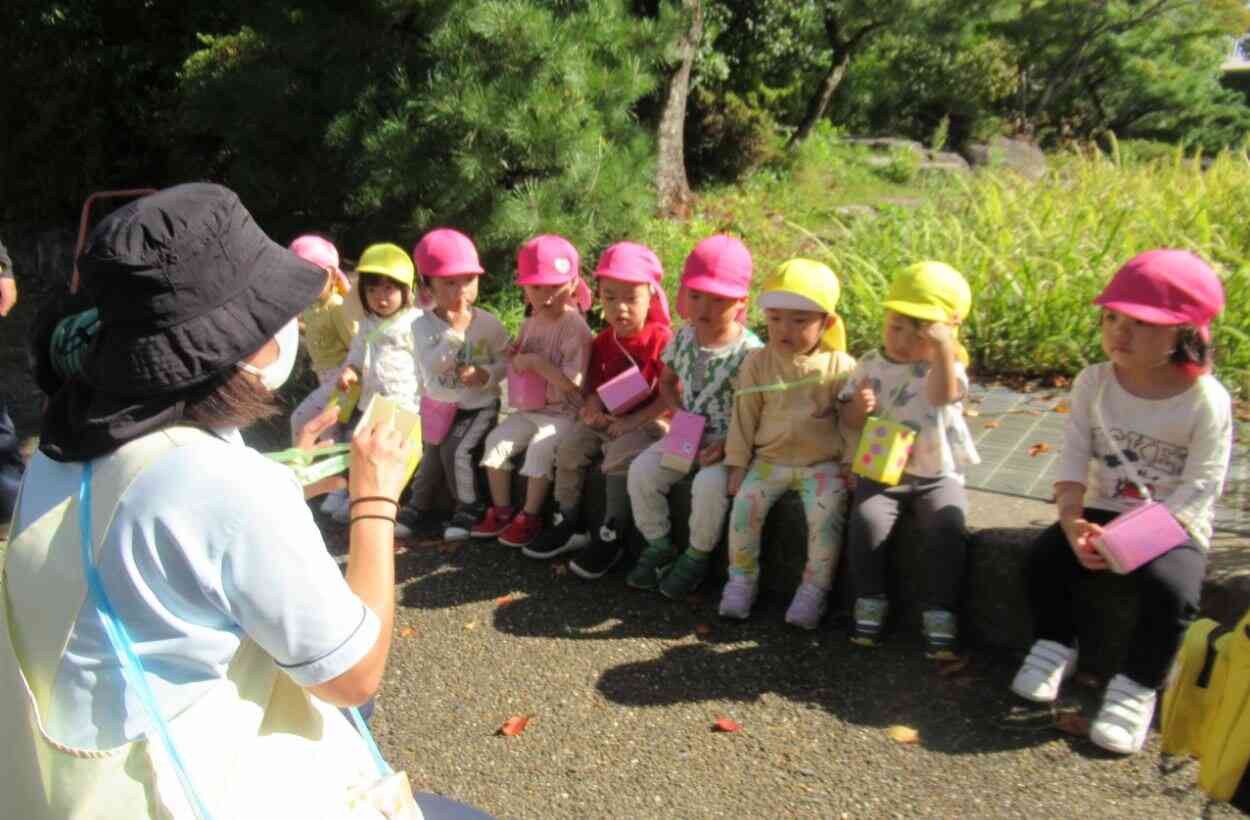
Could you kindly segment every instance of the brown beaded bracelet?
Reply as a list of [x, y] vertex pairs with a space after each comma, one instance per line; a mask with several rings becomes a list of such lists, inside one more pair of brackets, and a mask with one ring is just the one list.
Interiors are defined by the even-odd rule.
[[360, 503], [378, 501], [390, 503], [398, 507], [399, 505], [397, 500], [388, 497], [380, 496], [369, 496], [351, 499], [349, 507], [353, 507]]
[[381, 520], [390, 522], [394, 525], [396, 518], [382, 515], [359, 515], [350, 518], [349, 527], [359, 521], [364, 520]]

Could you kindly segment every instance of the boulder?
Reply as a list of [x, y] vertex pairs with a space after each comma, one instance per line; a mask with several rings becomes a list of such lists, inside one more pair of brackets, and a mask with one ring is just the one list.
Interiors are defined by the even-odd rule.
[[1009, 169], [1028, 179], [1035, 180], [1039, 179], [1047, 173], [1048, 165], [1045, 155], [1035, 144], [1026, 140], [996, 137], [988, 142], [978, 142], [966, 144], [961, 152], [973, 168], [989, 166]]

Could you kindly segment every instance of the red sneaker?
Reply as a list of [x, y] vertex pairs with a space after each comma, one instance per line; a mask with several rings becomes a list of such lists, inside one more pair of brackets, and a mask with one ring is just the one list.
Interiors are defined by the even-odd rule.
[[535, 540], [542, 530], [543, 526], [542, 517], [538, 515], [531, 515], [525, 512], [520, 512], [514, 517], [509, 525], [498, 536], [499, 543], [507, 546], [518, 547], [525, 547]]
[[509, 509], [492, 506], [487, 509], [486, 516], [471, 527], [470, 534], [472, 538], [490, 538], [495, 537], [505, 530], [514, 519], [514, 513]]

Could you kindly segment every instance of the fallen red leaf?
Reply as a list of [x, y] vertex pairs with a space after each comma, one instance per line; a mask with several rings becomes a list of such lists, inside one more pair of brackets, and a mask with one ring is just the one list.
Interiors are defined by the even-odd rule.
[[508, 595], [501, 596], [495, 599], [495, 604], [500, 607], [506, 606], [515, 602], [515, 600], [510, 594]]
[[1045, 442], [1039, 442], [1028, 447], [1028, 453], [1031, 457], [1035, 457], [1040, 454], [1050, 452], [1051, 448], [1049, 444]]
[[990, 420], [985, 422], [984, 427], [988, 429], [998, 428], [1002, 423], [998, 420]]
[[700, 637], [706, 637], [711, 634], [712, 630], [711, 626], [705, 623], [700, 623], [695, 625], [694, 630], [695, 634]]
[[1062, 732], [1079, 737], [1088, 737], [1090, 728], [1090, 721], [1078, 712], [1066, 711], [1058, 714], [1055, 721], [1055, 727]]
[[717, 732], [722, 732], [729, 733], [741, 731], [741, 725], [728, 718], [723, 717], [716, 720], [712, 725], [712, 731]]
[[950, 677], [966, 669], [969, 665], [971, 659], [968, 654], [948, 660], [944, 659], [937, 662], [937, 669], [940, 676], [945, 677]]
[[400, 629], [399, 632], [400, 637], [405, 638], [410, 637], [416, 634], [416, 629], [410, 626], [407, 626]]
[[515, 716], [505, 721], [497, 730], [496, 734], [510, 737], [519, 735], [524, 731], [528, 724], [529, 720], [529, 716]]
[[1062, 414], [1066, 414], [1071, 412], [1071, 408], [1069, 404], [1065, 402], [1061, 402], [1056, 404], [1052, 411]]

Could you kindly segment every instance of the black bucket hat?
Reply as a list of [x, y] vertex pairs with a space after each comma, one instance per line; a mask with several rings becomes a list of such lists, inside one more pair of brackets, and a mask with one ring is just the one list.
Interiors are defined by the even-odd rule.
[[97, 224], [78, 263], [85, 288], [99, 312], [100, 330], [84, 365], [83, 378], [69, 381], [54, 395], [42, 422], [41, 449], [56, 461], [78, 461], [102, 455], [133, 439], [181, 419], [186, 396], [193, 389], [221, 375], [262, 346], [317, 298], [326, 284], [326, 272], [270, 240], [232, 191], [214, 183], [190, 183], [162, 190], [122, 207]]
[[118, 396], [143, 397], [179, 391], [204, 382], [253, 353], [315, 300], [325, 287], [326, 272], [270, 240], [233, 192], [215, 183], [190, 183], [169, 188], [130, 203], [107, 217], [95, 229], [78, 263], [85, 285], [99, 310], [100, 330], [94, 350], [85, 367], [86, 380], [96, 389]]

